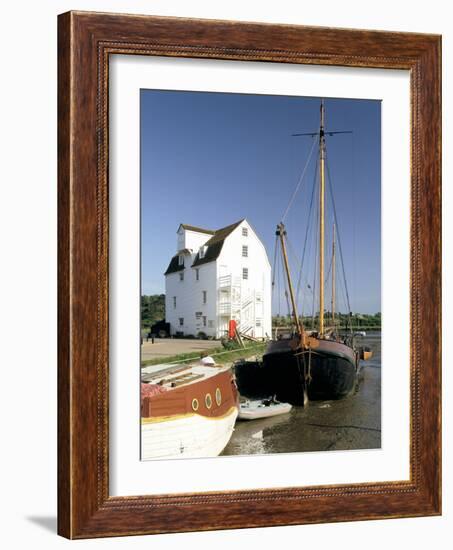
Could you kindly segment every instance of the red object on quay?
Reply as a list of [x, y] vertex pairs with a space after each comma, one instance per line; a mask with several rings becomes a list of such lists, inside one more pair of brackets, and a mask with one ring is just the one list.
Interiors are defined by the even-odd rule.
[[228, 335], [230, 339], [234, 339], [236, 334], [236, 330], [237, 324], [235, 320], [230, 320], [229, 323], [229, 330]]

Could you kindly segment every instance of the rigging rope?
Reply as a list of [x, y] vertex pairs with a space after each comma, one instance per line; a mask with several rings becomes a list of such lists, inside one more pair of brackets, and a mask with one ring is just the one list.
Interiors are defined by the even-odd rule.
[[[308, 242], [308, 253], [307, 260], [309, 264], [312, 255], [312, 249], [316, 248], [317, 236], [317, 217], [313, 216], [312, 221], [312, 226], [310, 229], [311, 233], [309, 233]], [[312, 295], [312, 300], [315, 300], [314, 290], [310, 285], [308, 281], [308, 269], [307, 271], [307, 277], [305, 281], [306, 286], [310, 291]], [[302, 300], [302, 311], [305, 312], [305, 304], [307, 296], [307, 293], [303, 293]], [[315, 257], [313, 264], [316, 260]]]
[[[296, 302], [300, 301], [299, 300], [300, 290], [302, 279], [302, 269], [304, 264], [308, 234], [310, 228], [310, 224], [313, 208], [313, 204], [318, 172], [318, 163], [316, 163], [312, 190], [309, 209], [309, 215], [308, 215], [306, 231], [304, 241], [301, 263], [300, 264], [299, 276], [297, 285], [296, 290]], [[303, 302], [301, 313], [303, 316], [304, 304]]]
[[333, 255], [331, 255], [330, 260], [329, 267], [327, 273], [327, 275], [325, 277], [324, 284], [326, 285], [329, 280], [330, 273], [332, 268], [333, 259]]
[[[336, 276], [340, 279], [342, 274], [344, 286], [341, 286], [341, 290], [346, 303], [349, 316], [351, 312], [351, 309], [343, 256], [340, 234], [338, 230], [338, 225], [335, 201], [327, 156], [327, 151], [325, 151], [325, 160], [329, 191], [331, 199], [334, 220], [337, 233], [338, 248], [340, 255], [341, 269], [340, 276]], [[316, 163], [308, 216], [303, 247], [296, 293], [295, 298], [296, 304], [298, 304], [302, 281], [302, 269], [305, 263], [307, 247], [307, 242], [309, 245], [309, 255], [310, 257], [312, 246], [310, 235], [314, 197], [318, 172], [318, 163]], [[277, 277], [279, 317], [280, 315], [281, 300], [280, 281], [280, 268], [282, 272], [285, 296], [287, 304], [289, 317], [291, 317], [292, 308], [289, 302], [289, 296], [283, 258], [281, 256], [281, 266], [277, 259], [278, 237], [277, 238], [274, 255], [274, 275], [272, 283], [272, 289], [274, 289], [275, 281], [275, 276]], [[319, 221], [319, 213], [317, 210], [316, 215], [316, 221], [313, 231], [315, 241], [313, 283], [312, 289], [306, 279], [307, 288], [311, 290], [313, 296], [312, 309], [312, 329], [315, 325], [316, 289], [317, 276], [316, 258], [318, 254], [319, 240], [316, 229]], [[319, 134], [313, 134], [313, 142], [308, 156], [298, 182], [281, 219], [283, 223], [291, 207], [303, 182], [304, 178], [312, 157]], [[307, 293], [304, 291], [301, 311], [302, 319], [304, 315], [305, 300]], [[330, 265], [325, 279], [325, 283], [328, 281], [332, 267], [333, 258], [331, 258]], [[296, 263], [298, 263], [296, 256], [287, 238], [288, 248], [294, 256]], [[337, 133], [350, 133], [348, 132], [334, 132]]]
[[[342, 296], [344, 303], [346, 309], [347, 307], [348, 314], [349, 316], [349, 310], [347, 301], [344, 288], [345, 287], [344, 283], [341, 287]], [[340, 273], [340, 278], [341, 276], [341, 271]]]
[[[286, 238], [287, 246], [288, 250], [291, 254], [294, 259], [294, 264], [299, 264], [299, 263], [296, 252], [287, 236]], [[295, 299], [296, 305], [296, 309], [298, 303], [297, 292], [294, 297]], [[302, 315], [301, 311], [298, 311], [299, 319]], [[302, 260], [300, 263], [300, 270], [302, 267]], [[302, 325], [303, 323], [303, 318], [302, 320]]]
[[294, 200], [298, 192], [300, 186], [302, 182], [312, 156], [316, 142], [316, 139], [313, 138], [313, 143], [308, 157], [305, 165], [302, 172], [297, 185], [292, 195], [285, 211], [281, 220], [283, 223], [285, 219]]
[[348, 309], [348, 313], [351, 312], [349, 296], [345, 272], [342, 249], [340, 234], [338, 230], [338, 225], [337, 218], [335, 201], [333, 193], [332, 184], [330, 174], [329, 164], [328, 163], [327, 153], [326, 151], [325, 164], [326, 164], [329, 188], [333, 209], [335, 225], [337, 230], [337, 238], [339, 251], [344, 283], [346, 295]]

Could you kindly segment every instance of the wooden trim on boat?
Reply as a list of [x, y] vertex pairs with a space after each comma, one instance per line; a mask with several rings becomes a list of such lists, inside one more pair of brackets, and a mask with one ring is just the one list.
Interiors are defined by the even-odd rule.
[[[177, 415], [187, 415], [195, 412], [192, 405], [193, 400], [197, 398], [198, 406], [196, 412], [199, 416], [210, 417], [220, 417], [233, 406], [237, 406], [238, 394], [233, 378], [232, 371], [229, 369], [203, 379], [192, 382], [188, 381], [187, 384], [168, 389], [168, 391], [152, 396], [143, 397], [141, 405], [141, 418], [150, 418], [171, 417]], [[221, 398], [220, 406], [216, 401], [215, 396], [218, 388], [220, 391]], [[206, 404], [206, 396], [211, 394], [211, 406], [208, 408]]]
[[160, 417], [156, 417], [142, 418], [141, 421], [142, 424], [150, 424], [171, 421], [178, 420], [195, 416], [203, 417], [207, 420], [220, 420], [229, 416], [233, 413], [233, 411], [239, 408], [236, 406], [231, 406], [227, 411], [227, 412], [221, 415], [211, 416], [201, 415], [194, 412], [192, 413], [171, 415], [167, 416]]

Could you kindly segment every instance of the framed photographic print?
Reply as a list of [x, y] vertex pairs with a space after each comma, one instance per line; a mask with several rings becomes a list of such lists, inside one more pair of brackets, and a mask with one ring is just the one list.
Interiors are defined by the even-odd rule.
[[126, 15], [69, 12], [59, 17], [59, 534], [77, 538], [430, 515], [441, 513], [440, 496], [440, 36]]

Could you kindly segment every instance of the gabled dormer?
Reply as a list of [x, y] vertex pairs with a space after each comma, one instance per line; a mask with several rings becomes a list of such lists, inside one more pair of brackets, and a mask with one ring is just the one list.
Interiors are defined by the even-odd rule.
[[[188, 267], [196, 267], [200, 265], [214, 261], [219, 257], [225, 240], [236, 228], [242, 224], [245, 220], [240, 220], [238, 222], [214, 231], [184, 224], [180, 225], [177, 231], [177, 253], [172, 259], [165, 273], [165, 275], [183, 270]], [[193, 257], [193, 263], [188, 263]]]
[[225, 239], [245, 220], [240, 220], [240, 221], [215, 231], [214, 233], [199, 249], [192, 266], [193, 267], [214, 261], [220, 256]]
[[186, 249], [190, 249], [196, 252], [204, 244], [215, 234], [215, 231], [185, 224], [180, 224], [177, 233], [177, 251]]
[[179, 250], [176, 255], [172, 258], [168, 267], [165, 273], [165, 275], [172, 273], [178, 272], [182, 272], [186, 267], [190, 267], [192, 263], [192, 255], [193, 253], [191, 249], [184, 248], [186, 249]]

